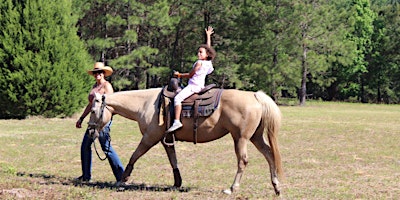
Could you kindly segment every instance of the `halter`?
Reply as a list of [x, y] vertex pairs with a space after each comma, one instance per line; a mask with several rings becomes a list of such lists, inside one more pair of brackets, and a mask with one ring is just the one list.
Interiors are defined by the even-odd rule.
[[[102, 98], [102, 103], [100, 109], [100, 115], [99, 119], [95, 122], [91, 123], [88, 123], [88, 128], [96, 130], [100, 125], [99, 125], [100, 123], [103, 119], [104, 112], [104, 108], [108, 108], [105, 102], [105, 95], [103, 95]], [[90, 137], [93, 139], [94, 147], [95, 151], [98, 157], [101, 161], [103, 161], [108, 158], [108, 154], [109, 153], [105, 153], [105, 157], [103, 158], [101, 158], [97, 150], [96, 145], [94, 140], [99, 136], [94, 137], [91, 133]], [[107, 142], [111, 143], [111, 138], [109, 135], [109, 141]], [[109, 152], [110, 147], [110, 143], [107, 150], [107, 152]]]
[[102, 99], [102, 103], [100, 109], [100, 115], [99, 119], [95, 122], [91, 123], [88, 123], [88, 125], [90, 129], [94, 129], [98, 128], [100, 122], [103, 120], [104, 108], [107, 108], [108, 109], [106, 104], [105, 101], [105, 97], [103, 94]]

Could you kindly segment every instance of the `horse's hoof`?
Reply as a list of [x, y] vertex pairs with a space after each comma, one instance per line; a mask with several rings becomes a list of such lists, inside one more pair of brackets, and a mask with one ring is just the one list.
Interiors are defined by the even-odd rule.
[[280, 196], [280, 190], [275, 190], [275, 192], [276, 196]]
[[171, 189], [169, 190], [174, 191], [178, 191], [180, 188], [181, 187], [173, 186], [169, 188]]
[[223, 190], [224, 195], [225, 194], [230, 195], [232, 194], [232, 191], [230, 189], [227, 189]]

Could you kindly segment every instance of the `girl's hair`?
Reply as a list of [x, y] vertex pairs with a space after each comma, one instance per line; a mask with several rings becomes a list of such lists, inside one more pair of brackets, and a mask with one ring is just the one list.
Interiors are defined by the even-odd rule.
[[216, 55], [216, 50], [215, 52], [214, 48], [210, 47], [206, 44], [201, 44], [198, 49], [203, 48], [206, 50], [207, 56], [208, 54], [207, 60], [211, 60], [211, 61], [215, 59]]

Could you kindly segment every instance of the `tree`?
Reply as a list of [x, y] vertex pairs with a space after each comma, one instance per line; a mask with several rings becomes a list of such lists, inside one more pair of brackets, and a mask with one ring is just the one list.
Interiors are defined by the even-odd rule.
[[314, 91], [306, 86], [312, 84], [321, 86], [325, 83], [330, 83], [325, 79], [324, 81], [320, 81], [320, 77], [329, 68], [329, 54], [334, 51], [332, 47], [333, 40], [336, 40], [335, 33], [332, 29], [332, 24], [337, 23], [335, 18], [333, 16], [330, 5], [322, 1], [313, 0], [309, 1], [296, 1], [295, 5], [295, 21], [298, 26], [298, 37], [299, 53], [301, 80], [299, 92], [299, 99], [300, 105], [304, 105], [308, 94], [314, 95]]
[[348, 21], [353, 29], [347, 36], [348, 40], [352, 41], [356, 46], [353, 53], [355, 55], [353, 58], [353, 63], [351, 66], [345, 67], [341, 75], [345, 77], [346, 81], [343, 82], [343, 92], [345, 92], [347, 96], [352, 96], [357, 97], [358, 100], [362, 102], [366, 102], [364, 94], [364, 85], [366, 84], [365, 75], [368, 71], [367, 64], [366, 55], [371, 52], [372, 43], [371, 39], [374, 29], [373, 24], [377, 14], [372, 11], [370, 5], [369, 0], [352, 0], [348, 5], [348, 11], [350, 14]]
[[385, 27], [387, 39], [383, 45], [382, 44], [381, 55], [382, 57], [386, 58], [385, 62], [379, 63], [382, 66], [386, 68], [387, 74], [384, 75], [389, 80], [383, 94], [386, 95], [382, 98], [386, 98], [386, 103], [399, 103], [400, 101], [400, 54], [397, 52], [400, 48], [400, 2], [396, 1], [387, 5], [386, 4], [385, 15]]
[[[82, 37], [87, 43], [91, 55], [95, 58], [100, 58], [105, 61], [116, 71], [112, 77], [113, 84], [116, 90], [123, 90], [147, 88], [158, 83], [152, 84], [151, 78], [157, 80], [157, 76], [161, 73], [163, 77], [168, 77], [170, 70], [166, 58], [169, 47], [168, 41], [170, 35], [173, 34], [175, 24], [179, 22], [179, 18], [171, 14], [171, 5], [167, 0], [153, 1], [118, 0], [89, 2], [88, 9], [80, 20], [79, 26], [82, 33]], [[82, 4], [76, 4], [77, 7]]]
[[291, 20], [293, 8], [290, 1], [283, 0], [266, 2], [252, 1], [237, 1], [233, 9], [226, 9], [236, 11], [232, 13], [233, 22], [228, 27], [233, 30], [225, 34], [232, 46], [228, 46], [228, 49], [233, 49], [234, 60], [233, 66], [238, 66], [236, 71], [240, 81], [240, 88], [254, 91], [259, 90], [263, 90], [272, 96], [277, 102], [280, 95], [280, 91], [283, 89], [287, 90], [294, 82], [288, 79], [295, 74], [293, 68], [289, 67], [288, 57], [292, 49], [292, 44], [293, 34], [291, 34]]
[[396, 100], [400, 93], [396, 76], [399, 72], [397, 50], [398, 46], [398, 14], [393, 10], [398, 9], [398, 1], [386, 2], [375, 0], [376, 4], [382, 5], [380, 12], [385, 14], [377, 22], [368, 0], [351, 0], [325, 1], [321, 0], [293, 1], [285, 0], [267, 1], [241, 0], [233, 2], [228, 0], [214, 1], [191, 0], [187, 1], [159, 0], [100, 0], [94, 1], [74, 1], [80, 17], [79, 25], [81, 36], [87, 43], [91, 55], [96, 59], [105, 59], [115, 70], [112, 80], [116, 90], [136, 89], [161, 86], [167, 82], [172, 70], [188, 71], [196, 58], [195, 50], [204, 39], [204, 28], [211, 24], [216, 31], [213, 35], [213, 44], [218, 54], [214, 63], [215, 71], [207, 78], [225, 88], [235, 88], [249, 90], [264, 90], [277, 100], [282, 95], [293, 97], [297, 93], [301, 104], [305, 103], [306, 97], [312, 94], [312, 98], [327, 100], [348, 100], [367, 101], [374, 98], [383, 98]]
[[371, 39], [371, 49], [370, 53], [366, 54], [367, 68], [367, 72], [365, 75], [365, 97], [368, 102], [378, 102], [393, 103], [399, 101], [398, 93], [396, 88], [398, 88], [399, 62], [398, 50], [400, 47], [400, 42], [395, 38], [399, 35], [400, 29], [399, 30], [400, 6], [398, 3], [393, 3], [377, 1], [371, 5], [372, 9], [378, 14], [376, 19], [374, 22], [374, 30]]
[[[308, 12], [309, 23], [301, 17], [303, 25], [299, 27], [307, 27], [307, 29], [302, 28], [302, 38], [301, 58], [302, 62], [302, 80], [300, 96], [300, 105], [306, 101], [306, 96], [310, 95], [310, 98], [327, 100], [331, 100], [337, 95], [338, 72], [344, 67], [351, 65], [354, 57], [353, 51], [356, 47], [353, 42], [346, 38], [347, 35], [351, 28], [346, 22], [348, 18], [347, 10], [343, 6], [344, 1], [327, 2], [321, 1], [312, 1], [308, 5]], [[300, 9], [300, 16], [306, 15], [307, 12]]]
[[271, 78], [278, 75], [279, 70], [275, 69], [278, 67], [278, 56], [277, 47], [278, 39], [275, 44], [273, 41], [278, 38], [281, 32], [279, 29], [283, 27], [283, 25], [276, 26], [278, 24], [273, 21], [278, 20], [279, 14], [274, 5], [264, 3], [257, 1], [244, 1], [240, 4], [240, 17], [237, 18], [236, 23], [236, 27], [240, 27], [237, 31], [239, 34], [238, 43], [235, 49], [239, 54], [239, 76], [242, 81], [243, 88], [249, 90], [253, 90], [253, 91], [262, 89], [267, 91], [277, 98], [276, 91], [276, 82]]
[[71, 5], [69, 0], [43, 0], [17, 1], [7, 0], [0, 3], [0, 23], [3, 28], [0, 34], [0, 64], [1, 78], [0, 82], [1, 102], [5, 105], [0, 108], [0, 118], [24, 118], [29, 115], [42, 115], [48, 117], [73, 115], [86, 102], [86, 95], [89, 88], [88, 82], [89, 78], [85, 71], [89, 65], [90, 60], [82, 42], [78, 38], [75, 26], [76, 20], [71, 14]]

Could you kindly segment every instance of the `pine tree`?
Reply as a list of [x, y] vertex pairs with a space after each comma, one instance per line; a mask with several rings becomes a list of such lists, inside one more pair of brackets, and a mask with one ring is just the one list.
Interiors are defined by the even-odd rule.
[[90, 68], [90, 59], [82, 43], [77, 35], [76, 20], [72, 15], [70, 0], [42, 0], [14, 1], [8, 0], [0, 3], [0, 23], [3, 28], [0, 34], [0, 68], [2, 76], [0, 82], [1, 101], [6, 105], [0, 108], [0, 118], [24, 118], [30, 115], [42, 115], [48, 117], [63, 117], [72, 115], [86, 103], [86, 96], [90, 85], [86, 69]]
[[347, 81], [342, 84], [346, 85], [343, 90], [349, 96], [355, 97], [362, 102], [366, 102], [364, 94], [365, 75], [368, 71], [367, 66], [368, 65], [366, 55], [370, 53], [372, 49], [372, 37], [374, 29], [373, 23], [376, 17], [376, 13], [372, 12], [369, 0], [353, 0], [349, 2], [349, 11], [350, 15], [348, 20], [353, 29], [348, 35], [348, 40], [353, 41], [357, 48], [354, 49], [353, 65], [344, 69], [345, 70], [343, 75], [347, 77]]

